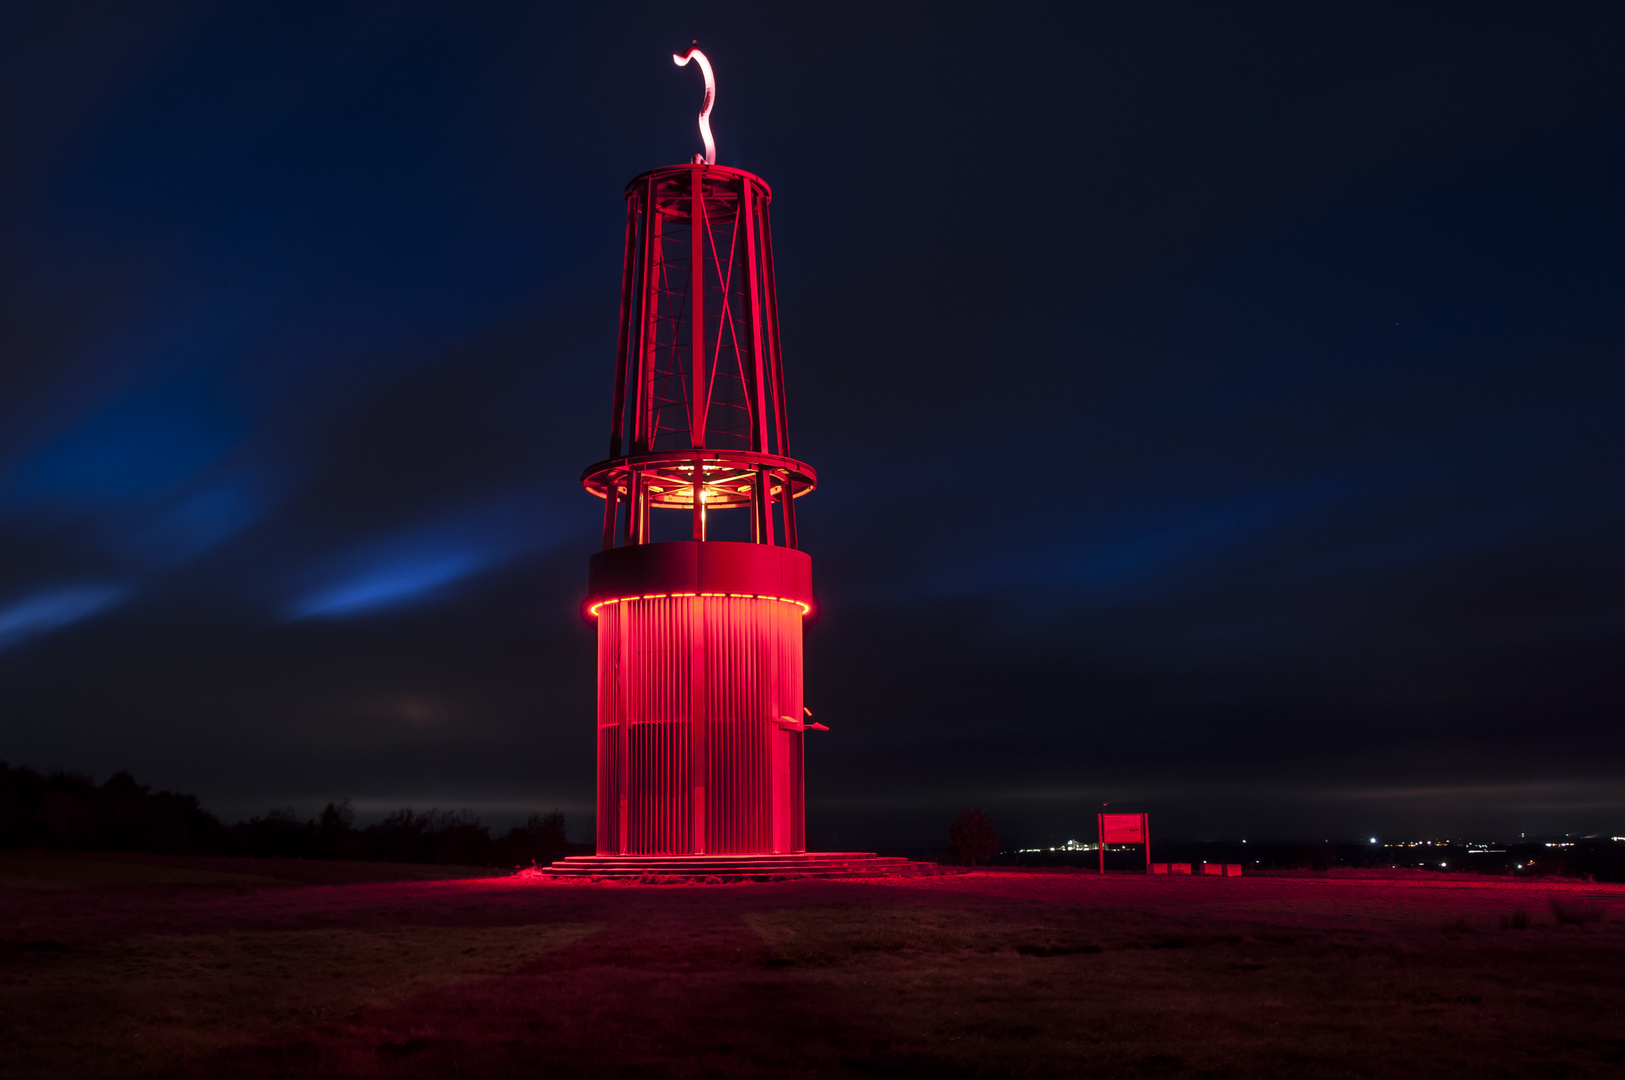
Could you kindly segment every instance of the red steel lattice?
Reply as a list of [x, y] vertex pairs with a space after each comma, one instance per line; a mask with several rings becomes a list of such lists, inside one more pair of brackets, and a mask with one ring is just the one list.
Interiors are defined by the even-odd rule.
[[797, 544], [794, 502], [817, 484], [812, 468], [790, 456], [773, 268], [768, 185], [743, 170], [700, 164], [660, 168], [635, 179], [627, 187], [628, 211], [617, 370], [607, 459], [589, 468], [582, 480], [590, 492], [605, 498], [604, 547], [651, 542], [649, 511], [655, 508], [687, 509], [692, 516], [692, 539], [706, 540], [706, 510], [750, 507], [752, 542]]
[[[812, 605], [810, 560], [800, 551], [794, 501], [817, 485], [812, 468], [790, 456], [769, 218], [770, 188], [759, 176], [699, 161], [645, 173], [629, 184], [619, 340], [608, 458], [585, 470], [585, 489], [605, 500], [602, 550], [590, 559], [586, 612], [598, 628], [597, 851], [602, 855], [780, 854], [804, 851], [802, 619]], [[708, 539], [708, 514], [735, 509], [750, 513], [749, 543]], [[685, 512], [690, 540], [654, 542], [650, 513], [657, 510]]]

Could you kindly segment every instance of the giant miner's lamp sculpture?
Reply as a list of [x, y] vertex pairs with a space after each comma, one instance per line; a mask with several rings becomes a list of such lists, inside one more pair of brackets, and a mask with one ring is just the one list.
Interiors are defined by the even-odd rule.
[[[699, 124], [706, 152], [689, 163], [656, 169], [629, 182], [619, 336], [607, 458], [584, 471], [583, 486], [604, 501], [602, 550], [589, 559], [587, 613], [598, 625], [596, 855], [562, 860], [551, 872], [569, 874], [809, 872], [908, 867], [902, 860], [805, 855], [803, 765], [808, 715], [803, 706], [802, 621], [812, 608], [811, 560], [799, 547], [795, 501], [816, 487], [814, 470], [791, 455], [775, 288], [769, 187], [758, 175], [718, 165], [708, 119], [715, 100], [715, 77], [705, 55], [693, 48], [675, 62], [697, 61], [707, 86]], [[711, 539], [723, 516], [749, 516], [748, 542]], [[655, 541], [655, 524], [677, 524], [686, 539]]]

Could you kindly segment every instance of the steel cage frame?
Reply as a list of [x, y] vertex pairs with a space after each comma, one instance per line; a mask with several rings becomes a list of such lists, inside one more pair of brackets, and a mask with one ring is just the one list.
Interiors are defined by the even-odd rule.
[[817, 487], [814, 470], [791, 456], [773, 266], [769, 185], [751, 172], [692, 163], [653, 170], [632, 180], [626, 187], [627, 212], [617, 358], [608, 458], [585, 469], [581, 482], [588, 492], [605, 499], [603, 547], [650, 543], [649, 512], [654, 509], [687, 510], [693, 517], [693, 539], [705, 540], [707, 509], [751, 508], [751, 542], [799, 547], [793, 502]]

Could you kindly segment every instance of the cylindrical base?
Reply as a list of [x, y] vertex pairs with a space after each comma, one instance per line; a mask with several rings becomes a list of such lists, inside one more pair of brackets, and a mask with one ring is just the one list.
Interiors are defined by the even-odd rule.
[[[665, 593], [657, 580], [639, 581], [640, 594], [603, 598], [604, 589], [594, 588], [599, 640], [597, 851], [602, 855], [779, 854], [805, 850], [803, 811], [802, 626], [806, 600], [764, 593], [701, 591], [709, 581], [673, 577]], [[595, 577], [607, 577], [604, 559], [646, 561], [656, 552], [626, 548], [603, 553], [595, 560]], [[707, 550], [754, 559], [765, 552], [720, 552], [708, 544], [681, 544], [700, 550], [702, 571]], [[763, 588], [782, 589], [782, 579], [760, 582]]]

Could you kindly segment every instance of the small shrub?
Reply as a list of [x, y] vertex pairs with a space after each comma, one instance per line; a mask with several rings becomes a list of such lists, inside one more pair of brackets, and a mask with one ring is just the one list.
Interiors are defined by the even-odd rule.
[[949, 830], [949, 854], [955, 862], [963, 865], [974, 866], [989, 862], [999, 853], [1000, 847], [999, 837], [988, 815], [979, 808], [964, 810]]
[[1573, 925], [1583, 925], [1601, 921], [1604, 913], [1602, 905], [1595, 901], [1582, 899], [1572, 900], [1564, 900], [1551, 896], [1549, 903], [1554, 916], [1560, 924]]
[[1501, 929], [1525, 930], [1529, 928], [1530, 922], [1529, 911], [1518, 907], [1510, 915], [1501, 917]]

